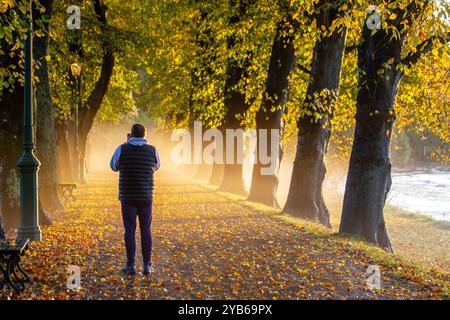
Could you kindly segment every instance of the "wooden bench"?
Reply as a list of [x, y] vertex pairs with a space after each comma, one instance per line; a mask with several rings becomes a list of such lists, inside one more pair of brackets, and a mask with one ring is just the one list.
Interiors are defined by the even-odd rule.
[[64, 202], [66, 202], [70, 200], [72, 200], [76, 201], [76, 199], [74, 195], [73, 196], [73, 192], [77, 189], [78, 185], [74, 183], [59, 183], [58, 186], [60, 188], [61, 194], [62, 197]]
[[2, 274], [2, 278], [0, 280], [0, 290], [7, 285], [13, 289], [20, 294], [25, 288], [25, 283], [30, 281], [29, 277], [20, 265], [20, 257], [25, 253], [28, 248], [29, 240], [22, 240], [10, 241], [0, 240], [0, 270]]

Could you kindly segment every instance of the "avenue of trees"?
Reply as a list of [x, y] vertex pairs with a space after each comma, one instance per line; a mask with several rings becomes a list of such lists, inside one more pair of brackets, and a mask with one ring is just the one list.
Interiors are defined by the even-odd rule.
[[[201, 120], [204, 128], [233, 129], [280, 129], [281, 150], [277, 156], [279, 162], [290, 152], [294, 160], [288, 197], [282, 212], [330, 226], [330, 219], [322, 191], [326, 170], [326, 156], [350, 160], [339, 232], [357, 235], [378, 246], [392, 250], [384, 222], [383, 209], [391, 183], [390, 145], [392, 136], [404, 131], [420, 136], [433, 135], [442, 142], [432, 155], [439, 161], [448, 162], [450, 81], [450, 5], [447, 1], [429, 0], [387, 0], [371, 2], [363, 0], [286, 0], [152, 1], [88, 0], [67, 1], [39, 0], [33, 4], [37, 153], [42, 162], [40, 172], [40, 201], [45, 222], [45, 211], [62, 208], [56, 185], [63, 180], [86, 182], [86, 148], [94, 121], [116, 123], [139, 115], [149, 117], [166, 133], [175, 128], [193, 128], [194, 121]], [[23, 36], [27, 26], [27, 0], [0, 0], [0, 238], [5, 228], [17, 224], [18, 206], [16, 162], [21, 152], [21, 133], [23, 94]], [[198, 165], [196, 177], [206, 177], [222, 190], [245, 194], [243, 165], [238, 164]], [[254, 165], [248, 199], [275, 207], [279, 206], [276, 199], [278, 174], [260, 175], [262, 164], [258, 160]], [[82, 14], [81, 29], [69, 30], [66, 25], [69, 5], [79, 5]], [[69, 66], [76, 62], [82, 66], [81, 78], [74, 79]], [[75, 103], [78, 103], [78, 126], [74, 125]], [[78, 129], [78, 149], [72, 142]], [[78, 89], [82, 99], [74, 99]]]

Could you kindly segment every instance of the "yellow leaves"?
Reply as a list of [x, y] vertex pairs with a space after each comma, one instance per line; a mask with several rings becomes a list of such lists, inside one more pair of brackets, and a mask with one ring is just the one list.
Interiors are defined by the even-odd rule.
[[397, 18], [397, 14], [393, 13], [391, 13], [389, 17], [390, 20], [395, 20]]
[[2, 3], [4, 2], [0, 3], [0, 13], [4, 13], [8, 10], [8, 6], [7, 3]]
[[310, 270], [306, 269], [297, 268], [297, 270], [300, 274], [305, 275], [309, 273], [309, 271]]
[[11, 49], [11, 51], [14, 51], [20, 48], [20, 43], [18, 42], [17, 41]]
[[201, 299], [205, 298], [204, 297], [202, 293], [198, 292], [196, 295], [196, 298]]
[[5, 13], [9, 8], [13, 8], [15, 5], [14, 1], [12, 0], [2, 0], [0, 3], [0, 13]]
[[42, 37], [45, 36], [44, 32], [41, 30], [37, 30], [33, 33], [38, 37]]
[[425, 32], [422, 30], [421, 30], [418, 35], [420, 40], [423, 41], [425, 40]]
[[348, 9], [348, 5], [345, 3], [339, 7], [339, 11], [347, 11]]
[[324, 285], [326, 287], [333, 287], [333, 283], [329, 282], [325, 282]]
[[67, 295], [65, 292], [59, 292], [56, 297], [57, 300], [66, 300], [68, 296]]
[[240, 288], [240, 284], [239, 283], [235, 283], [230, 286], [231, 291], [235, 291], [239, 289]]

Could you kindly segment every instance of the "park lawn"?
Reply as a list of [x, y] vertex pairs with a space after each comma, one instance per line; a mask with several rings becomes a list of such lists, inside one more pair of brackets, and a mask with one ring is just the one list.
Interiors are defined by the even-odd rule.
[[[215, 191], [214, 188], [174, 176], [167, 172], [161, 172], [157, 174], [153, 227], [154, 244], [153, 261], [156, 273], [147, 277], [140, 275], [126, 277], [118, 273], [124, 262], [123, 231], [117, 196], [117, 177], [113, 175], [97, 176], [77, 191], [77, 201], [68, 204], [66, 210], [53, 214], [54, 224], [43, 229], [44, 241], [33, 244], [23, 263], [34, 281], [21, 296], [4, 290], [0, 294], [0, 298], [43, 299], [325, 299], [329, 298], [344, 299], [448, 299], [450, 278], [448, 273], [427, 269], [352, 238], [336, 235], [333, 231], [316, 224], [281, 215], [279, 211], [246, 201], [241, 197]], [[383, 289], [369, 290], [366, 284], [366, 269], [371, 263], [381, 267]], [[67, 289], [67, 266], [73, 264], [81, 268], [81, 289], [75, 292]]]

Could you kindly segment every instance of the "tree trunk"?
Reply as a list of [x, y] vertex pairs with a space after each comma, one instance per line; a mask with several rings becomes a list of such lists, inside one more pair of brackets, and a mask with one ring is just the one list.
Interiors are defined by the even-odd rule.
[[[12, 131], [8, 132], [4, 132], [5, 126], [9, 126], [8, 123], [3, 123], [0, 135], [0, 141], [2, 141], [0, 148], [0, 164], [1, 168], [0, 183], [0, 192], [1, 210], [5, 231], [14, 228], [18, 228], [20, 220], [19, 211], [20, 207], [19, 202], [19, 174], [16, 165], [16, 163], [20, 156], [22, 151], [20, 142], [21, 132], [15, 135]], [[1, 119], [15, 119], [9, 123], [17, 124], [22, 122], [21, 112], [23, 108], [17, 107], [23, 104], [23, 87], [16, 87], [13, 94], [4, 95], [0, 101], [0, 110], [5, 111], [10, 115], [6, 116], [2, 113]], [[18, 132], [22, 130], [22, 126], [15, 125], [16, 128], [10, 128]], [[10, 102], [15, 108], [6, 107]], [[18, 104], [20, 100], [22, 104]]]
[[[84, 170], [86, 169], [86, 153], [89, 133], [93, 125], [95, 117], [101, 106], [104, 97], [107, 91], [114, 67], [114, 49], [111, 43], [109, 43], [107, 35], [107, 20], [106, 16], [107, 6], [103, 4], [103, 0], [94, 0], [94, 9], [100, 24], [100, 28], [104, 35], [102, 45], [104, 51], [102, 65], [100, 75], [85, 105], [79, 111], [78, 133], [79, 139], [79, 151], [80, 153], [78, 158]], [[79, 175], [83, 180], [80, 182], [85, 183], [87, 178], [85, 171]]]
[[393, 251], [386, 229], [383, 213], [384, 204], [391, 184], [391, 164], [389, 156], [389, 147], [393, 123], [395, 119], [394, 110], [395, 100], [401, 75], [396, 66], [400, 60], [401, 50], [401, 41], [394, 39], [384, 30], [379, 30], [374, 34], [365, 26], [363, 32], [363, 40], [358, 49], [358, 66], [361, 71], [358, 83], [356, 122], [354, 140], [349, 165], [340, 228], [339, 232], [355, 234], [376, 245], [388, 250]]
[[220, 186], [222, 182], [223, 178], [224, 170], [224, 164], [213, 163], [212, 171], [209, 183], [213, 185], [217, 185]]
[[[246, 195], [244, 184], [243, 175], [244, 142], [244, 136], [240, 137], [238, 136], [234, 138], [234, 142], [232, 144], [226, 137], [226, 131], [223, 133], [224, 140], [223, 146], [224, 148], [224, 159], [222, 181], [219, 189], [222, 191], [234, 193], [242, 195]], [[241, 108], [246, 108], [245, 99], [244, 95], [238, 91], [232, 94], [235, 96], [235, 101], [231, 103], [237, 103], [234, 109]], [[227, 117], [233, 117], [235, 121], [229, 120], [224, 124], [229, 126], [225, 129], [241, 129], [238, 121], [234, 117], [234, 113]], [[226, 163], [226, 154], [233, 151], [233, 163]], [[240, 154], [242, 155], [242, 160], [237, 156]], [[231, 145], [227, 145], [229, 141]]]
[[[12, 91], [5, 90], [0, 98], [0, 142], [0, 184], [0, 202], [2, 218], [5, 229], [18, 228], [20, 221], [19, 208], [20, 210], [19, 197], [19, 176], [16, 164], [22, 153], [23, 106], [24, 104], [24, 90], [23, 85], [17, 79], [12, 87]], [[18, 72], [24, 72], [20, 67], [21, 63], [20, 58], [17, 54], [11, 57], [9, 53], [12, 47], [2, 40], [0, 48], [7, 54], [1, 56], [0, 63], [1, 67], [7, 67], [12, 65], [16, 66]], [[44, 54], [46, 46], [46, 40], [34, 37], [34, 46], [37, 47], [37, 54], [34, 58], [35, 62]], [[36, 74], [42, 82], [37, 85], [42, 85], [36, 95], [37, 99], [42, 99], [42, 90], [45, 86], [45, 73], [40, 69]], [[40, 211], [41, 224], [48, 224], [49, 221], [41, 208]], [[54, 119], [49, 119], [54, 114], [47, 114], [45, 125], [51, 125], [50, 122]], [[47, 141], [38, 140], [43, 143], [42, 150], [46, 150], [49, 146]], [[38, 111], [36, 119], [38, 124], [41, 125], [41, 115]], [[44, 5], [51, 12], [52, 3], [50, 1]], [[39, 20], [41, 13], [35, 10], [34, 18]], [[19, 11], [20, 18], [26, 20], [26, 16]], [[39, 101], [34, 101], [34, 105], [38, 105]], [[44, 182], [47, 177], [44, 172]], [[48, 112], [47, 108], [44, 112]]]
[[4, 228], [2, 215], [0, 210], [0, 240], [4, 240], [5, 238], [5, 233]]
[[[243, 129], [237, 117], [238, 115], [243, 116], [250, 106], [250, 104], [246, 99], [245, 95], [239, 87], [242, 78], [248, 75], [247, 69], [250, 65], [250, 60], [251, 52], [247, 52], [240, 60], [234, 55], [228, 58], [224, 91], [224, 104], [226, 112], [222, 127], [225, 138], [225, 129]], [[240, 147], [236, 137], [233, 144], [234, 159], [233, 163], [225, 163], [220, 190], [241, 194], [245, 194], [243, 175], [243, 167], [242, 163], [238, 163], [237, 154], [239, 153], [243, 154], [243, 143]], [[247, 13], [249, 6], [253, 4], [255, 0], [230, 0], [230, 9], [233, 13], [230, 18], [229, 24], [231, 28], [235, 28], [238, 23], [240, 23]], [[236, 31], [234, 31], [227, 37], [227, 48], [228, 52], [235, 52], [237, 46], [241, 45], [236, 36]], [[232, 147], [227, 145], [228, 141], [224, 139], [224, 151], [230, 150]]]
[[[192, 179], [196, 180], [200, 180], [209, 181], [211, 175], [212, 169], [212, 165], [205, 162], [203, 158], [203, 152], [205, 148], [209, 143], [208, 141], [204, 141], [202, 137], [203, 137], [203, 131], [201, 134], [201, 141], [196, 141], [195, 134], [196, 130], [193, 125], [191, 136], [191, 159], [192, 163], [196, 166], [194, 176], [193, 174]], [[195, 157], [196, 148], [195, 143], [200, 143], [201, 147], [198, 151], [201, 153], [198, 160], [201, 162], [196, 162]]]
[[[280, 137], [281, 139], [282, 120], [286, 102], [288, 101], [290, 85], [289, 77], [294, 69], [296, 62], [295, 51], [293, 45], [293, 40], [295, 32], [288, 32], [292, 25], [284, 21], [279, 23], [273, 43], [264, 97], [261, 106], [256, 115], [256, 128], [258, 132], [262, 129], [268, 129], [267, 140], [267, 152], [269, 156], [272, 154], [271, 145], [271, 141], [272, 137], [269, 130], [273, 129], [280, 130]], [[276, 191], [278, 183], [277, 173], [263, 175], [261, 172], [261, 168], [267, 168], [268, 166], [261, 163], [258, 155], [261, 148], [261, 141], [258, 133], [257, 138], [257, 158], [253, 170], [251, 187], [248, 199], [252, 201], [260, 202], [273, 207], [279, 207], [276, 198]], [[279, 163], [281, 158], [281, 154], [275, 156]], [[279, 140], [274, 143], [280, 144]]]
[[191, 178], [195, 180], [200, 180], [209, 181], [212, 171], [212, 166], [211, 164], [207, 164], [203, 163], [198, 165], [195, 175]]
[[386, 22], [386, 29], [370, 30], [365, 22], [363, 30], [362, 41], [358, 48], [358, 63], [359, 71], [356, 120], [354, 139], [349, 166], [340, 227], [340, 232], [355, 234], [380, 247], [393, 251], [385, 225], [383, 210], [388, 192], [391, 186], [391, 164], [389, 156], [389, 148], [393, 124], [395, 120], [395, 101], [400, 81], [404, 73], [398, 68], [400, 64], [404, 67], [410, 67], [416, 63], [422, 55], [430, 51], [434, 45], [434, 40], [446, 44], [450, 38], [449, 32], [445, 36], [433, 35], [419, 44], [415, 49], [406, 54], [402, 53], [405, 39], [410, 31], [409, 26], [424, 12], [425, 8], [430, 2], [421, 3], [412, 0], [406, 7], [398, 6], [393, 9], [394, 17]]
[[[45, 35], [41, 37], [35, 37], [33, 51], [35, 60], [40, 61], [40, 65], [35, 74], [39, 80], [36, 85], [37, 101], [37, 122], [36, 141], [38, 158], [45, 159], [42, 163], [39, 172], [39, 194], [41, 203], [45, 210], [49, 210], [62, 209], [63, 207], [59, 197], [57, 189], [58, 179], [57, 175], [56, 148], [55, 113], [55, 109], [51, 99], [50, 87], [48, 73], [48, 63], [46, 59], [49, 39], [48, 35], [49, 25], [49, 21], [43, 23]], [[44, 9], [46, 9], [44, 15], [51, 16], [53, 9], [54, 0], [43, 2]], [[33, 9], [35, 19], [39, 19], [43, 15], [39, 10]]]
[[61, 121], [57, 121], [55, 125], [56, 129], [57, 152], [58, 176], [62, 182], [74, 181], [74, 173], [72, 172], [72, 168], [69, 155], [69, 148], [67, 138], [67, 120], [63, 120]]
[[222, 183], [219, 189], [222, 191], [234, 193], [242, 195], [247, 195], [244, 185], [243, 174], [243, 164], [236, 163], [238, 164], [228, 164], [224, 165], [224, 170]]
[[[345, 47], [346, 29], [340, 30], [336, 29], [331, 35], [323, 35], [316, 41], [311, 66], [310, 79], [303, 107], [305, 114], [299, 118], [297, 124], [299, 129], [296, 155], [294, 163], [288, 197], [283, 211], [292, 215], [302, 218], [319, 222], [331, 228], [329, 214], [323, 199], [322, 186], [326, 171], [325, 157], [331, 133], [331, 123], [338, 94], [342, 62]], [[316, 21], [319, 27], [329, 28], [337, 17], [338, 9], [329, 7], [329, 3], [325, 2], [326, 7], [318, 12], [316, 16]], [[321, 116], [318, 120], [315, 115]]]
[[[370, 116], [370, 110], [383, 107], [379, 104], [373, 106], [369, 100], [362, 104], [358, 104], [357, 120], [345, 191], [343, 210], [339, 232], [355, 234], [376, 245], [389, 250], [393, 250], [386, 231], [383, 212], [386, 196], [389, 191], [391, 178], [391, 165], [389, 157], [389, 146], [394, 116], [384, 111], [375, 116]], [[371, 90], [378, 90], [372, 86]]]
[[[17, 228], [19, 224], [19, 175], [16, 164], [22, 153], [23, 108], [24, 100], [24, 92], [23, 85], [17, 79], [7, 88], [3, 89], [0, 98], [0, 200], [0, 206], [5, 232], [11, 228]], [[15, 66], [18, 73], [23, 72], [23, 65], [21, 68], [21, 58], [17, 53], [10, 55], [13, 45], [8, 43], [4, 38], [0, 38], [0, 68], [7, 68], [11, 70], [11, 66]], [[19, 19], [26, 21], [26, 17], [17, 7], [10, 9], [5, 13], [5, 17], [19, 16]], [[18, 39], [19, 35], [15, 30], [13, 37]]]
[[287, 201], [284, 207], [283, 212], [305, 219], [319, 222], [330, 227], [329, 214], [324, 202], [322, 192], [322, 184], [326, 173], [325, 158], [326, 151], [331, 132], [330, 128], [323, 128], [319, 125], [315, 123], [307, 122], [302, 119], [299, 122], [299, 129], [296, 158], [295, 158]]

